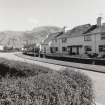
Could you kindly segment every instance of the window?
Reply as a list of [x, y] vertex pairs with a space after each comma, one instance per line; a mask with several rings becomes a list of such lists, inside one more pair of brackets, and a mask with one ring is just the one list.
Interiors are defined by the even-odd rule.
[[105, 32], [104, 32], [102, 33], [101, 34], [101, 40], [105, 40]]
[[53, 53], [54, 53], [53, 49], [54, 48], [50, 47], [50, 52]]
[[91, 41], [91, 35], [85, 35], [84, 37], [84, 41]]
[[99, 45], [99, 52], [105, 52], [105, 45]]
[[52, 41], [53, 43], [57, 43], [57, 39], [53, 39]]
[[50, 47], [50, 52], [52, 53], [56, 53], [58, 51], [58, 47]]
[[66, 43], [67, 42], [67, 38], [62, 38], [62, 43]]
[[62, 47], [62, 51], [64, 52], [67, 51], [67, 47]]
[[58, 47], [55, 47], [55, 51], [58, 51]]
[[91, 46], [85, 46], [85, 51], [87, 52], [88, 51], [92, 51], [92, 50]]
[[44, 47], [44, 53], [46, 53], [46, 47]]

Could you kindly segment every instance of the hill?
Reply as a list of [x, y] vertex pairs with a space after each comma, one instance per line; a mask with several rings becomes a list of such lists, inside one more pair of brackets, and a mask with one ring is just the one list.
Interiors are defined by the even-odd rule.
[[20, 48], [26, 43], [35, 43], [35, 42], [39, 43], [44, 39], [51, 33], [53, 33], [58, 31], [62, 28], [51, 26], [42, 26], [44, 27], [39, 27], [32, 29], [34, 30], [28, 31], [8, 31], [0, 32], [0, 45], [2, 45], [16, 48]]

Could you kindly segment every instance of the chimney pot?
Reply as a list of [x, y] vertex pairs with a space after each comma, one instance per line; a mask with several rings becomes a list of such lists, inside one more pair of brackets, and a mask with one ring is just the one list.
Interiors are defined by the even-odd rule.
[[98, 17], [97, 20], [97, 26], [100, 27], [101, 27], [101, 23], [102, 17]]

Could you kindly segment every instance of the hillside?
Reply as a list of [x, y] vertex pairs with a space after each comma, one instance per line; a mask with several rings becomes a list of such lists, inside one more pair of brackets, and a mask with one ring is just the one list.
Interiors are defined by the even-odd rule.
[[26, 43], [35, 43], [35, 42], [39, 43], [44, 39], [51, 33], [56, 32], [60, 30], [60, 28], [52, 26], [46, 26], [44, 27], [39, 27], [32, 29], [34, 30], [28, 31], [8, 31], [0, 32], [0, 45], [8, 46], [12, 47], [11, 46], [19, 48], [21, 47]]

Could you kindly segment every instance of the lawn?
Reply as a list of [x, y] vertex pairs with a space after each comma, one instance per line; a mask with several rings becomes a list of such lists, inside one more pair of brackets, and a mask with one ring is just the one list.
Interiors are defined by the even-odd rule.
[[94, 95], [92, 86], [92, 82], [90, 78], [82, 73], [74, 71], [69, 69], [58, 71], [51, 70], [51, 69], [35, 65], [17, 61], [8, 60], [1, 58], [0, 59], [0, 105], [90, 105], [93, 103], [94, 99]]

